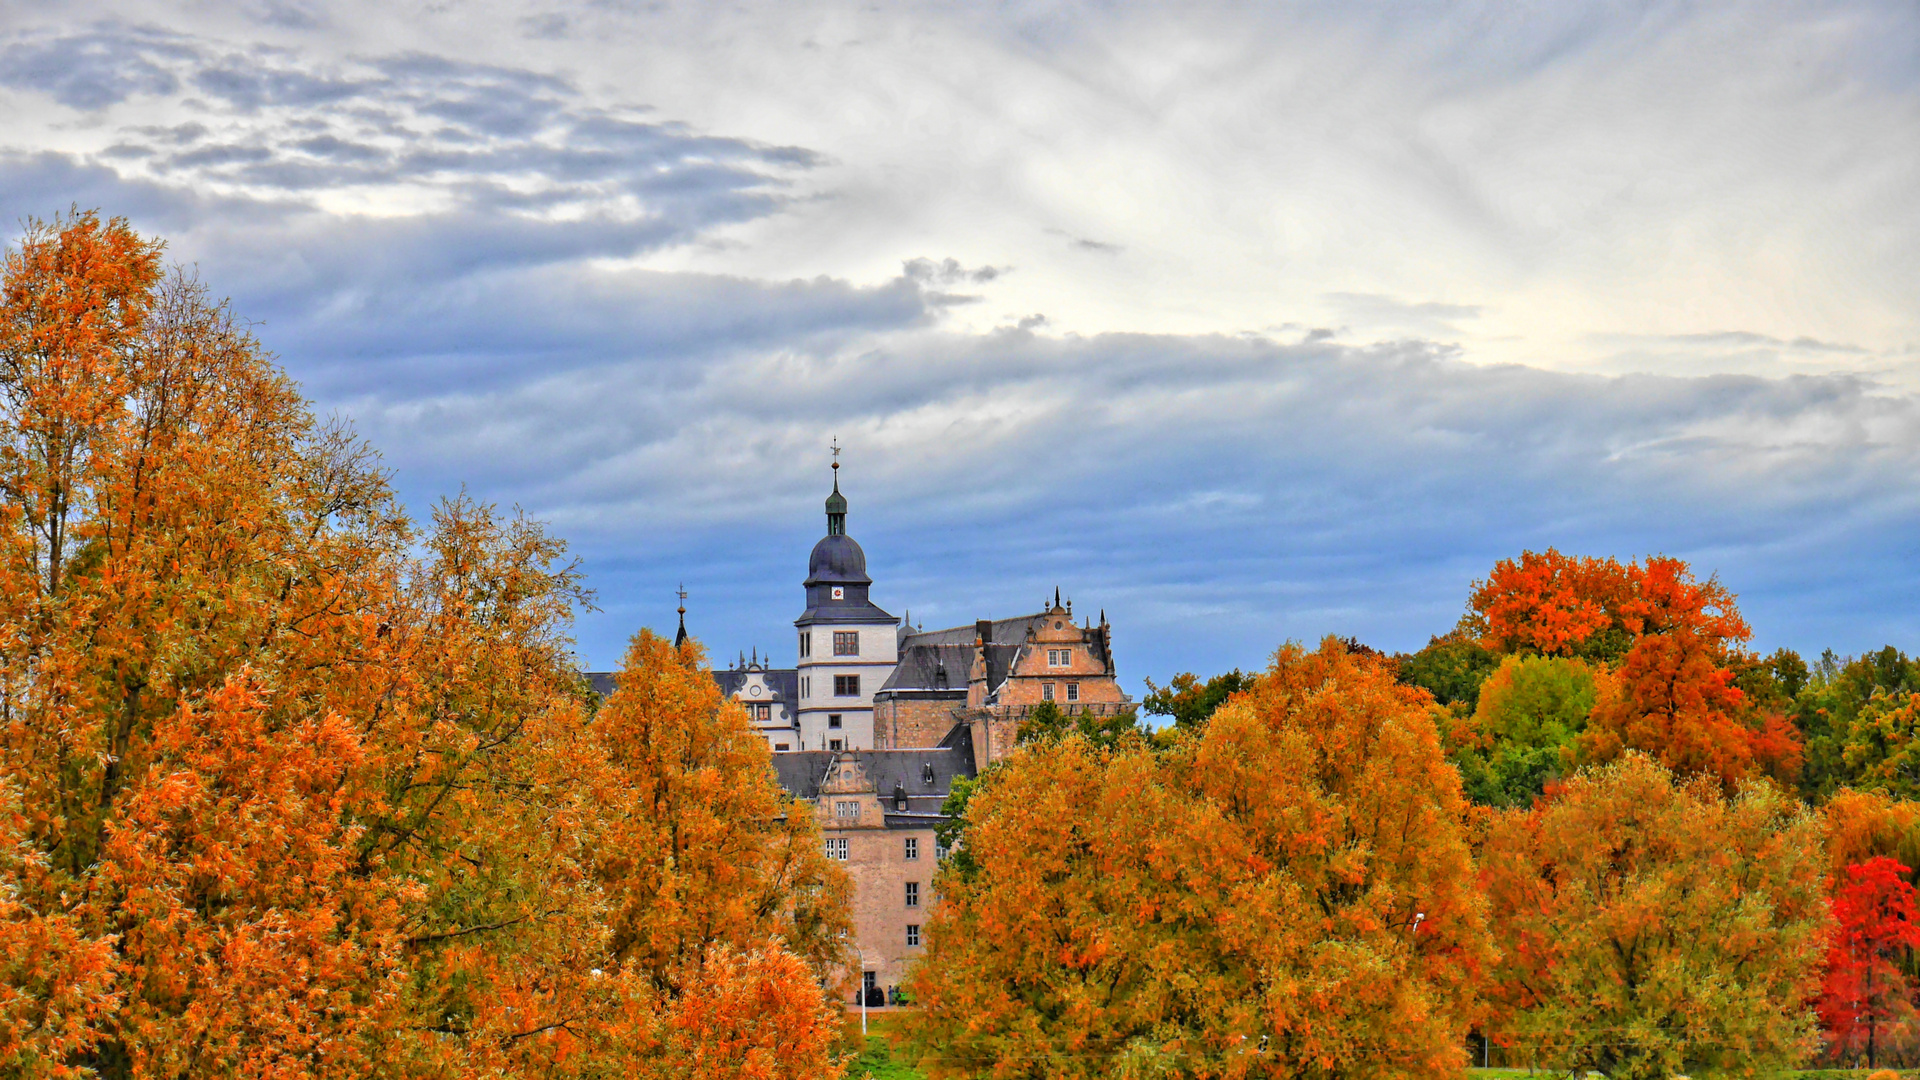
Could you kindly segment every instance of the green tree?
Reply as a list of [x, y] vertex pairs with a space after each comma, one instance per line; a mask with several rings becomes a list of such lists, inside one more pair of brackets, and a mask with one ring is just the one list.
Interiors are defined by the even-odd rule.
[[1901, 734], [1883, 723], [1885, 713], [1899, 706], [1911, 693], [1920, 692], [1920, 666], [1897, 648], [1890, 646], [1849, 660], [1826, 650], [1794, 695], [1788, 716], [1803, 740], [1805, 758], [1800, 780], [1801, 795], [1812, 801], [1824, 801], [1843, 787], [1875, 786], [1869, 774], [1886, 760]]
[[1129, 709], [1114, 713], [1098, 713], [1081, 707], [1068, 712], [1049, 699], [1034, 707], [1020, 724], [1017, 734], [1017, 743], [1057, 741], [1067, 735], [1076, 733], [1098, 745], [1113, 745], [1121, 741], [1144, 736], [1135, 710]]
[[1571, 772], [1575, 762], [1575, 741], [1596, 701], [1595, 671], [1580, 660], [1565, 657], [1511, 655], [1483, 684], [1464, 746], [1455, 751], [1455, 761], [1462, 772], [1468, 797], [1485, 806], [1523, 807], [1531, 804], [1552, 780]]
[[1166, 687], [1156, 686], [1150, 678], [1146, 682], [1149, 692], [1142, 703], [1146, 714], [1169, 717], [1176, 728], [1185, 729], [1200, 727], [1233, 695], [1252, 685], [1253, 678], [1235, 669], [1201, 682], [1192, 672], [1177, 673]]
[[1471, 714], [1477, 706], [1481, 686], [1500, 663], [1500, 657], [1468, 632], [1457, 630], [1446, 635], [1433, 637], [1427, 646], [1415, 653], [1395, 656], [1401, 682], [1426, 689], [1437, 702], [1463, 714]]

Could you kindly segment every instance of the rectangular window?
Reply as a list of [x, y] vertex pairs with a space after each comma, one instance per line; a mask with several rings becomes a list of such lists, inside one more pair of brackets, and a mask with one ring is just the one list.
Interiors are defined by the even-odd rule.
[[907, 837], [905, 840], [905, 859], [910, 860], [917, 860], [919, 855], [919, 840], [915, 837]]
[[908, 924], [906, 927], [906, 945], [909, 947], [918, 947], [920, 944], [920, 926], [917, 924]]
[[774, 748], [776, 752], [790, 752], [790, 743], [777, 743]]
[[839, 818], [858, 818], [861, 804], [856, 800], [842, 800], [835, 802], [835, 816]]
[[858, 697], [860, 693], [860, 675], [834, 675], [834, 695], [838, 697]]
[[842, 729], [842, 714], [828, 714], [828, 727], [831, 729]]
[[833, 636], [834, 656], [859, 656], [859, 631], [834, 631]]
[[909, 908], [917, 908], [919, 904], [919, 882], [910, 881], [905, 883], [905, 906]]
[[1055, 688], [1053, 683], [1044, 683], [1042, 686], [1042, 697], [1044, 701], [1053, 701], [1055, 697]]
[[936, 837], [934, 856], [936, 861], [944, 861], [948, 854], [948, 848]]
[[1070, 683], [1066, 685], [1066, 700], [1070, 702], [1075, 702], [1079, 700], [1079, 688], [1078, 684]]
[[849, 855], [849, 839], [845, 837], [828, 837], [824, 840], [826, 857], [839, 861], [848, 861]]
[[810, 632], [802, 632], [799, 636], [799, 655], [804, 658], [810, 656], [810, 652], [811, 636]]
[[843, 750], [843, 741], [838, 739], [829, 740], [829, 745], [828, 750], [836, 752]]
[[801, 695], [803, 699], [811, 696], [810, 691], [810, 677], [803, 677], [801, 680]]
[[1054, 667], [1066, 667], [1071, 665], [1071, 651], [1066, 649], [1049, 649], [1048, 654], [1048, 665]]

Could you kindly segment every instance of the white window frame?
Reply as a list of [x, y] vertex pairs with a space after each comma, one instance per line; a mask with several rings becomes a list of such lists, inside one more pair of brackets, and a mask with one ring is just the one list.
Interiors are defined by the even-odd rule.
[[1070, 667], [1072, 662], [1071, 649], [1048, 649], [1048, 667]]
[[906, 924], [905, 943], [907, 947], [919, 947], [921, 943], [921, 924]]
[[904, 856], [906, 860], [913, 861], [917, 861], [919, 857], [919, 842], [918, 837], [905, 837], [905, 847]]
[[906, 881], [905, 886], [904, 907], [911, 909], [916, 909], [920, 907], [920, 883], [916, 881]]
[[1066, 701], [1070, 702], [1077, 702], [1079, 699], [1079, 683], [1069, 682], [1065, 684], [1066, 688]]
[[1051, 702], [1055, 700], [1055, 684], [1050, 682], [1042, 684], [1042, 697], [1043, 701]]
[[825, 855], [830, 859], [844, 862], [849, 861], [849, 837], [827, 837], [824, 841]]
[[860, 802], [856, 800], [836, 800], [834, 807], [834, 817], [842, 819], [857, 819], [860, 815]]

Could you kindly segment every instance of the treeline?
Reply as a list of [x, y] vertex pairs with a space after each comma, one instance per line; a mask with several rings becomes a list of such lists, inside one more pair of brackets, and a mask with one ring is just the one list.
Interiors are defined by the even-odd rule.
[[1023, 733], [1027, 747], [963, 790], [927, 954], [910, 985], [922, 1008], [912, 1040], [933, 1076], [1442, 1076], [1478, 1062], [1620, 1077], [1765, 1073], [1799, 1063], [1910, 1064], [1920, 1060], [1920, 1017], [1916, 1017], [1920, 792], [1920, 666], [1892, 648], [1853, 660], [1756, 655], [1732, 594], [1675, 559], [1578, 558], [1549, 550], [1498, 563], [1471, 591], [1466, 618], [1418, 652], [1390, 657], [1351, 640], [1282, 648], [1264, 673], [1177, 677], [1144, 701], [1165, 727], [1042, 716]]
[[765, 745], [720, 697], [700, 655], [641, 632], [604, 702], [581, 683], [565, 632], [571, 611], [588, 600], [561, 544], [534, 524], [454, 496], [419, 523], [405, 516], [369, 448], [319, 420], [240, 322], [122, 221], [78, 214], [31, 224], [0, 270], [0, 1073], [10, 1077], [818, 1077], [838, 1071], [841, 1009], [827, 989], [848, 933], [846, 877], [824, 854], [811, 809], [789, 804], [773, 780]]

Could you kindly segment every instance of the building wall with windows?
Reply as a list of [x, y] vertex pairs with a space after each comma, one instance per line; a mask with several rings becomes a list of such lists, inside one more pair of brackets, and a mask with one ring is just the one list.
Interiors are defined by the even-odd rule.
[[940, 858], [935, 827], [942, 819], [939, 811], [955, 778], [974, 776], [971, 750], [963, 740], [950, 746], [888, 751], [796, 752], [774, 757], [779, 780], [788, 791], [812, 802], [828, 856], [844, 862], [854, 885], [852, 915], [862, 974], [853, 980], [857, 984], [868, 978], [882, 993], [902, 984], [909, 964], [924, 949], [925, 927], [938, 900], [933, 884]]

